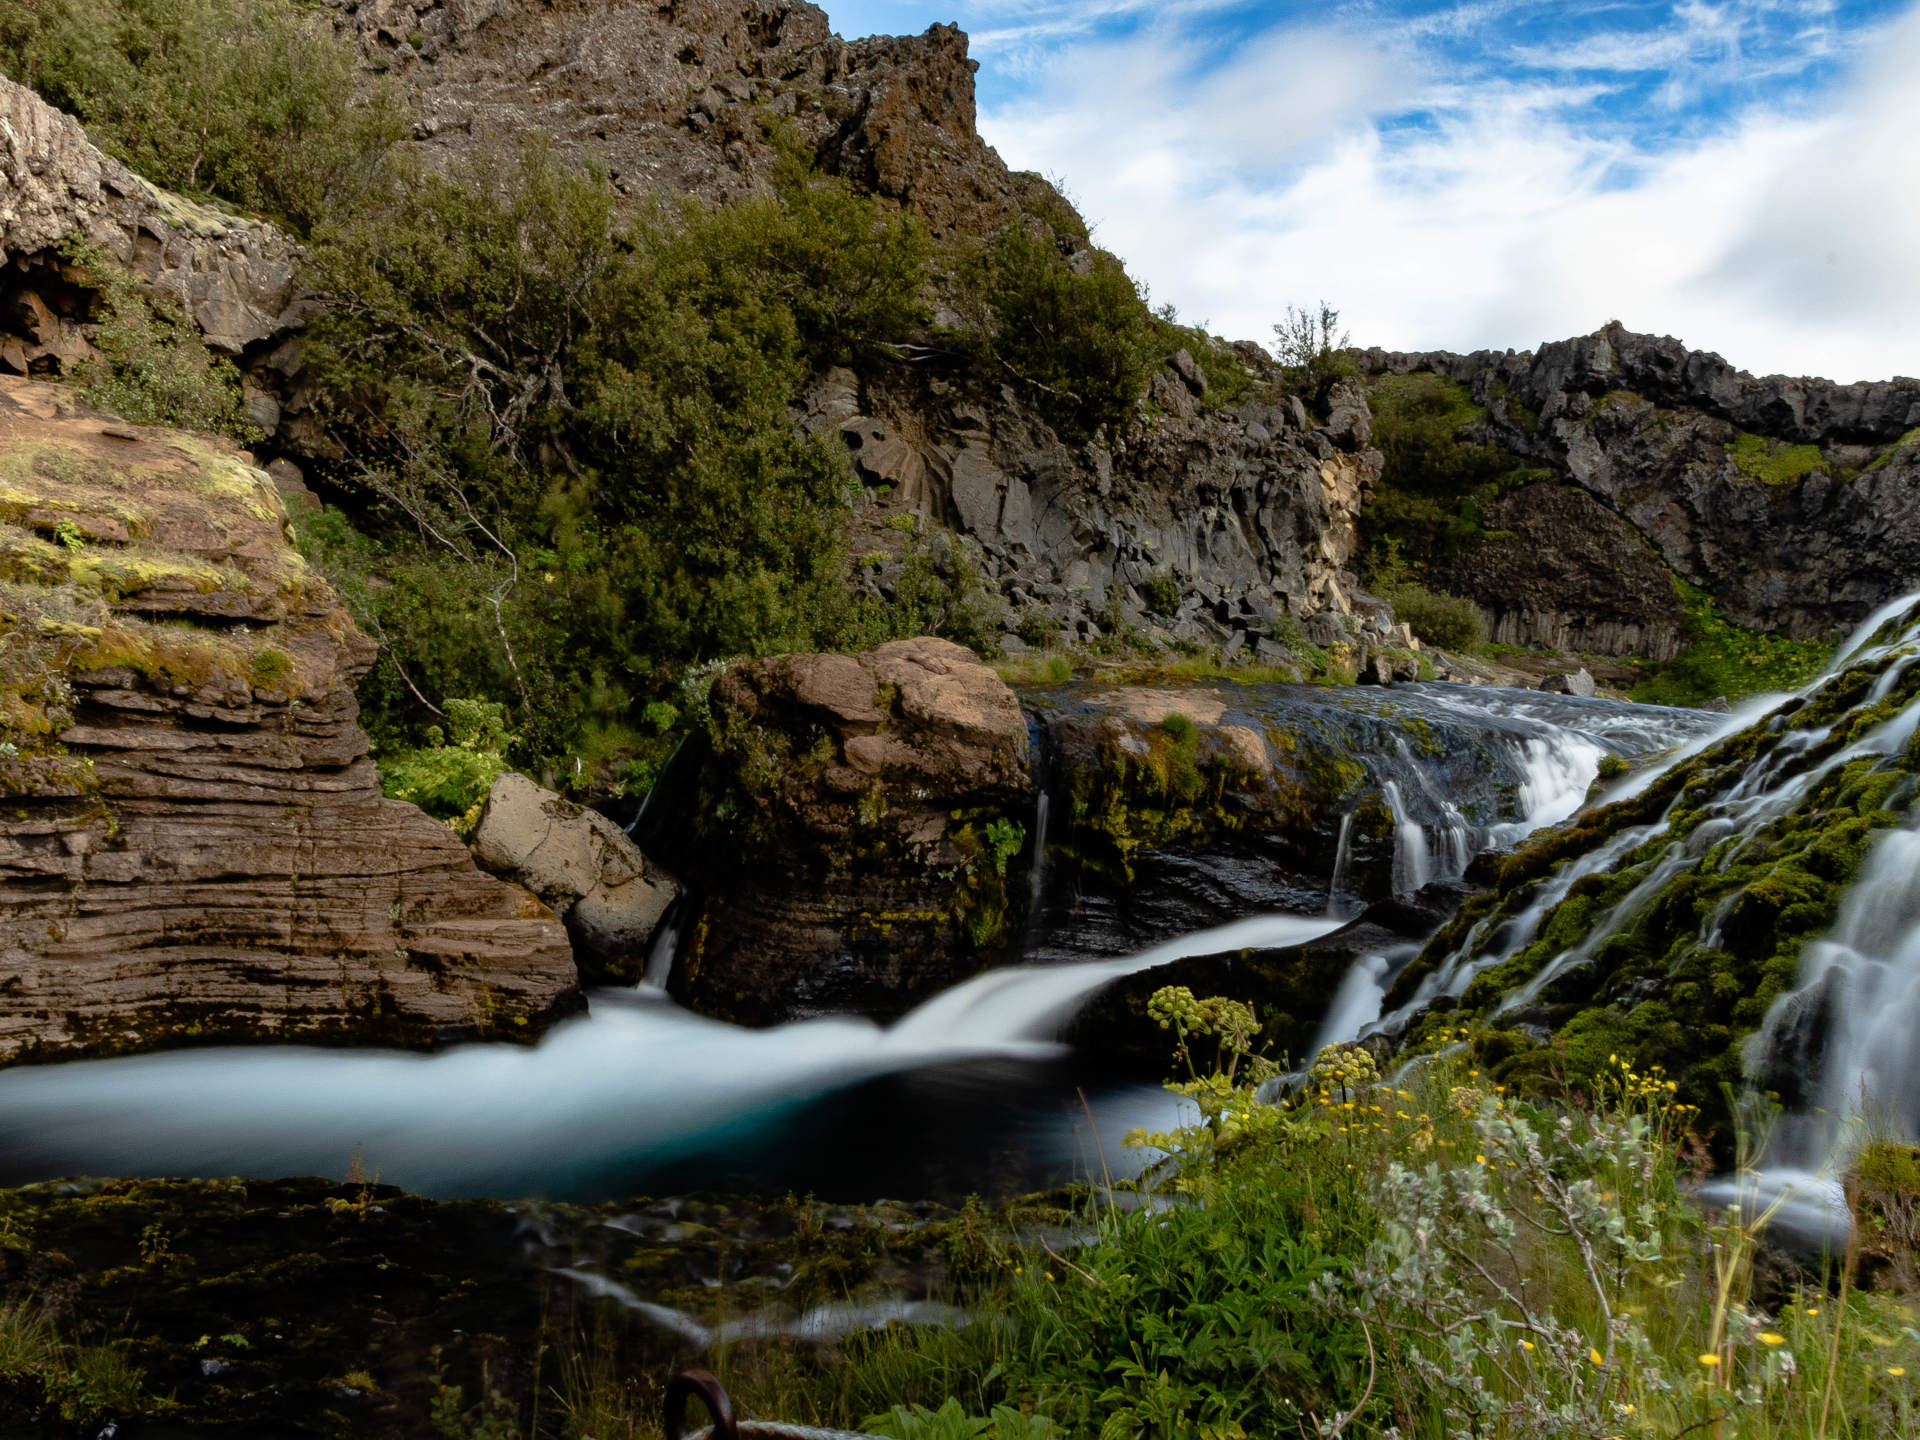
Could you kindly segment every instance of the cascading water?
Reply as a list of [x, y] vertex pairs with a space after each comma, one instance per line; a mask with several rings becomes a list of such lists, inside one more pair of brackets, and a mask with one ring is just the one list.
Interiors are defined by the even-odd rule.
[[1920, 1139], [1920, 1047], [1914, 1043], [1920, 1018], [1920, 831], [1909, 827], [1883, 835], [1846, 896], [1834, 928], [1804, 951], [1797, 988], [1777, 1002], [1749, 1048], [1749, 1069], [1760, 1074], [1788, 1067], [1816, 1077], [1805, 1113], [1782, 1127], [1772, 1148], [1780, 1161], [1809, 1168], [1851, 1147], [1856, 1120], [1877, 1134], [1910, 1142]]
[[[78, 1173], [338, 1174], [356, 1148], [385, 1179], [428, 1193], [590, 1195], [740, 1176], [780, 1188], [825, 1186], [850, 1167], [876, 1185], [922, 1184], [922, 1174], [883, 1168], [898, 1151], [956, 1151], [964, 1112], [982, 1158], [1015, 1149], [1088, 1168], [1077, 1086], [1086, 1086], [1100, 1132], [1115, 1136], [1136, 1124], [1165, 1125], [1168, 1100], [1156, 1087], [1112, 1082], [1078, 1064], [1052, 1036], [1088, 994], [1123, 975], [1190, 955], [1301, 945], [1338, 927], [1338, 916], [1258, 916], [1101, 959], [994, 969], [930, 999], [890, 1027], [850, 1018], [812, 1019], [754, 1032], [689, 1014], [661, 995], [678, 945], [677, 918], [658, 936], [638, 991], [595, 994], [592, 1015], [560, 1025], [536, 1046], [470, 1045], [435, 1055], [281, 1047], [187, 1051], [0, 1072], [0, 1182]], [[1698, 720], [1631, 707], [1416, 686], [1381, 695], [1288, 692], [1287, 705], [1319, 709], [1392, 806], [1405, 838], [1410, 883], [1436, 866], [1425, 828], [1440, 837], [1438, 869], [1456, 874], [1486, 834], [1573, 812], [1607, 749], [1641, 754]], [[1387, 957], [1336, 996], [1326, 1025], [1342, 1031], [1375, 1013], [1399, 959]], [[1346, 809], [1333, 870], [1336, 897], [1355, 861], [1356, 810]], [[980, 1189], [980, 1160], [941, 1160], [954, 1192]], [[1033, 813], [1035, 885], [1043, 884], [1047, 815], [1044, 797]], [[1415, 754], [1393, 738], [1437, 733], [1436, 717], [1454, 728]], [[770, 1168], [758, 1158], [781, 1148], [815, 1168]], [[1045, 1168], [1019, 1172], [1025, 1189], [1066, 1177]]]
[[1352, 839], [1355, 811], [1349, 809], [1341, 818], [1328, 897], [1327, 914], [1331, 916], [1338, 913], [1339, 899], [1349, 883], [1352, 863]]
[[1387, 780], [1382, 787], [1387, 806], [1394, 819], [1395, 844], [1391, 877], [1392, 890], [1395, 895], [1409, 895], [1423, 888], [1433, 878], [1425, 829], [1410, 817], [1397, 780]]

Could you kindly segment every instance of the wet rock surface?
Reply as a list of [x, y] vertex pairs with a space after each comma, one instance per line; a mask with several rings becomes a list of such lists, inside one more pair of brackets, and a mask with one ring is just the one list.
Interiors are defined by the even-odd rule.
[[450, 829], [381, 794], [352, 690], [375, 654], [332, 591], [293, 551], [280, 501], [266, 476], [219, 442], [97, 418], [50, 384], [0, 379], [0, 551], [6, 567], [8, 663], [0, 696], [17, 737], [0, 760], [0, 1062], [237, 1039], [346, 1039], [415, 1045], [479, 1036], [527, 1038], [580, 1002], [572, 956], [561, 926], [531, 894], [482, 874]]
[[[1456, 582], [1491, 610], [1495, 639], [1539, 643], [1564, 635], [1567, 648], [1663, 657], [1678, 645], [1680, 614], [1653, 564], [1710, 593], [1735, 624], [1799, 638], [1830, 638], [1920, 581], [1920, 379], [1854, 383], [1741, 373], [1712, 353], [1612, 325], [1596, 333], [1524, 352], [1427, 353], [1359, 352], [1369, 375], [1438, 374], [1460, 385], [1489, 413], [1484, 436], [1553, 470], [1553, 481], [1502, 496], [1487, 529], [1513, 530], [1464, 561]], [[1610, 583], [1602, 560], [1614, 555], [1618, 573]]]
[[711, 745], [699, 760], [698, 801], [648, 848], [698, 858], [688, 873], [698, 876], [686, 943], [672, 974], [671, 993], [704, 1012], [755, 1025], [815, 1013], [848, 1012], [890, 1016], [985, 966], [1018, 930], [1022, 893], [1007, 878], [1018, 873], [1032, 799], [1026, 768], [1028, 728], [1011, 690], [969, 651], [948, 641], [925, 638], [889, 643], [865, 654], [788, 656], [736, 665], [714, 683]]

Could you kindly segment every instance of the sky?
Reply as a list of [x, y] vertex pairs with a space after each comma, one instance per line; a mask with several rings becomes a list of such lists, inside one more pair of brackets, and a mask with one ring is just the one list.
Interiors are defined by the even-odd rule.
[[1403, 349], [1522, 349], [1595, 330], [1611, 319], [1717, 352], [1754, 373], [1817, 374], [1844, 381], [1920, 375], [1920, 0], [1735, 0], [1658, 4], [1627, 0], [1333, 0], [1311, 5], [1265, 0], [822, 0], [840, 34], [916, 33], [935, 21], [957, 21], [971, 36], [983, 134], [1012, 166], [1054, 178], [1152, 296], [1221, 335], [1267, 341], [1288, 307], [1333, 303], [1357, 344]]

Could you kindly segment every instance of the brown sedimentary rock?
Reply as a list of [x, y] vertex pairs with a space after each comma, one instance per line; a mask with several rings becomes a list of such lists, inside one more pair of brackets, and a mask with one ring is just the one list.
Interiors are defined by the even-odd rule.
[[215, 441], [91, 416], [50, 384], [0, 379], [0, 719], [8, 745], [0, 772], [0, 1062], [223, 1039], [362, 1039], [421, 1045], [466, 1036], [528, 1037], [579, 1001], [573, 960], [562, 925], [528, 893], [480, 873], [457, 836], [415, 808], [381, 797], [352, 689], [376, 654], [327, 585], [294, 553], [280, 500], [264, 474]]
[[722, 676], [713, 688], [714, 737], [699, 804], [691, 808], [704, 886], [671, 989], [702, 1010], [759, 1025], [806, 1014], [853, 1012], [889, 1017], [983, 967], [1010, 934], [1021, 907], [1006, 878], [1025, 853], [994, 853], [987, 827], [1024, 822], [1031, 808], [1026, 720], [1006, 683], [963, 647], [936, 638], [891, 642], [863, 655], [797, 655], [741, 664]]

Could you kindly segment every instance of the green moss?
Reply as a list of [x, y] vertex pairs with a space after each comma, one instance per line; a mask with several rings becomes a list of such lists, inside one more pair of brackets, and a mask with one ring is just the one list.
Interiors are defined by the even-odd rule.
[[1886, 467], [1902, 452], [1915, 445], [1920, 443], [1920, 426], [1907, 432], [1889, 446], [1861, 470], [1861, 474], [1871, 473]]
[[1825, 466], [1826, 462], [1818, 447], [1806, 444], [1788, 445], [1755, 434], [1743, 432], [1725, 447], [1730, 459], [1742, 473], [1771, 485], [1790, 484]]
[[1809, 682], [1826, 663], [1831, 647], [1817, 641], [1796, 641], [1780, 636], [1745, 629], [1724, 619], [1709, 594], [1676, 579], [1674, 585], [1686, 612], [1685, 647], [1679, 656], [1656, 667], [1651, 675], [1631, 688], [1632, 698], [1643, 703], [1686, 706], [1702, 704], [1719, 696], [1733, 702], [1756, 693], [1793, 690]]

